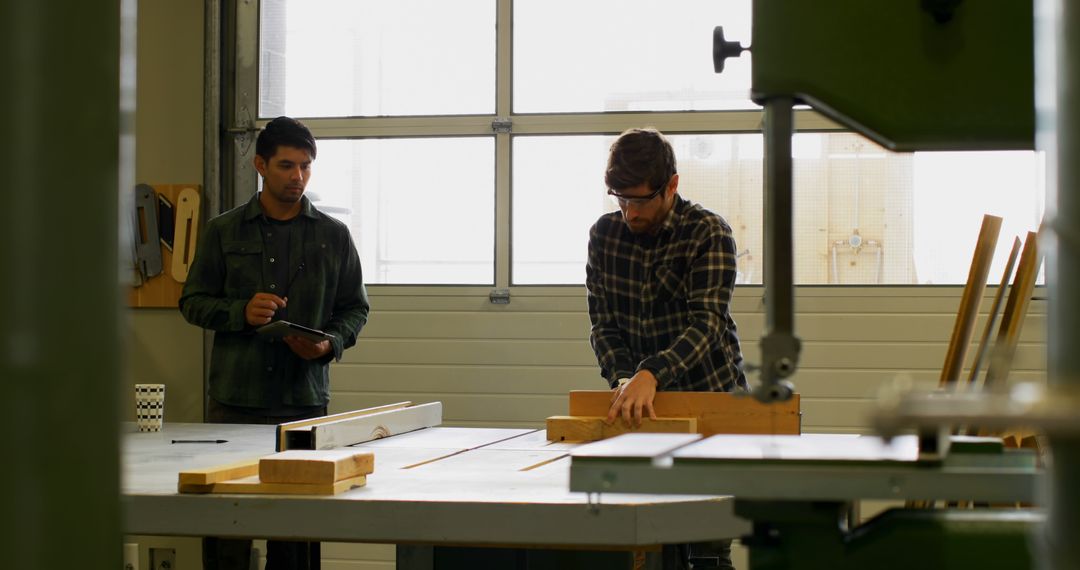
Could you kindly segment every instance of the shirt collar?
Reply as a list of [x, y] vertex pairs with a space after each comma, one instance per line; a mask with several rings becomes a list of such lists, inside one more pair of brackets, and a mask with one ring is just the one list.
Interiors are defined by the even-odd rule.
[[658, 236], [671, 232], [677, 227], [682, 216], [687, 203], [688, 202], [676, 193], [674, 197], [675, 201], [672, 207], [669, 211], [656, 235]]
[[[254, 194], [245, 207], [243, 218], [246, 222], [257, 218], [263, 215], [263, 211], [259, 199], [259, 192]], [[299, 216], [304, 216], [310, 218], [316, 218], [315, 212], [315, 208], [306, 196], [301, 196], [301, 210]]]

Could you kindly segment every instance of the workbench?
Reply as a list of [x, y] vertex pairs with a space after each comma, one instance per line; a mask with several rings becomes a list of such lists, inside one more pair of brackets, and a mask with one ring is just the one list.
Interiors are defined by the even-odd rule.
[[[738, 537], [750, 531], [749, 523], [734, 516], [731, 497], [677, 495], [603, 494], [599, 506], [584, 493], [569, 492], [570, 451], [576, 444], [547, 442], [544, 430], [432, 427], [356, 445], [355, 449], [375, 452], [375, 469], [365, 485], [335, 496], [206, 495], [178, 494], [178, 471], [248, 460], [275, 452], [275, 426], [168, 423], [160, 433], [138, 433], [128, 424], [123, 435], [123, 511], [127, 533], [142, 535], [240, 537], [425, 545], [513, 547], [623, 551], [657, 545]], [[171, 443], [175, 440], [226, 441], [222, 443]]]

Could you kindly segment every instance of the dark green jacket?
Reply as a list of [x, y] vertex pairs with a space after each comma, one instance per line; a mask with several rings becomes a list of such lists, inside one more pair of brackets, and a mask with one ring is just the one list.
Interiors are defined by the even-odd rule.
[[295, 220], [289, 258], [303, 264], [288, 287], [288, 321], [332, 333], [332, 352], [319, 360], [306, 361], [296, 356], [284, 342], [258, 336], [244, 318], [245, 306], [256, 292], [270, 293], [271, 266], [268, 257], [263, 254], [263, 235], [269, 225], [263, 216], [257, 193], [248, 203], [210, 220], [205, 226], [178, 305], [186, 321], [215, 332], [209, 379], [209, 395], [216, 401], [229, 405], [268, 409], [323, 405], [329, 401], [329, 363], [331, 358], [339, 360], [344, 350], [354, 345], [358, 334], [367, 321], [369, 306], [359, 258], [347, 226], [314, 208], [306, 197], [302, 198], [302, 212]]

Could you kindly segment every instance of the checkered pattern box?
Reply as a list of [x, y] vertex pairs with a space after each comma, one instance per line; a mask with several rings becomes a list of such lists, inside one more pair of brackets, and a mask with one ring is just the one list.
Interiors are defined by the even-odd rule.
[[138, 430], [144, 432], [155, 432], [161, 430], [164, 413], [165, 384], [135, 384], [136, 420]]

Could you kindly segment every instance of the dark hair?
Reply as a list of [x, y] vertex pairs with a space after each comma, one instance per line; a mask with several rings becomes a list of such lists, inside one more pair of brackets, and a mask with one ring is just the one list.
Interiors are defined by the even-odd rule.
[[637, 128], [624, 131], [611, 146], [605, 176], [605, 182], [608, 188], [614, 190], [621, 190], [645, 184], [651, 189], [658, 189], [668, 182], [676, 172], [676, 161], [672, 145], [660, 132], [653, 128]]
[[316, 145], [315, 140], [309, 129], [300, 122], [289, 117], [281, 116], [270, 121], [258, 135], [255, 150], [256, 154], [268, 162], [276, 152], [278, 146], [287, 146], [307, 150], [313, 160], [316, 156]]

